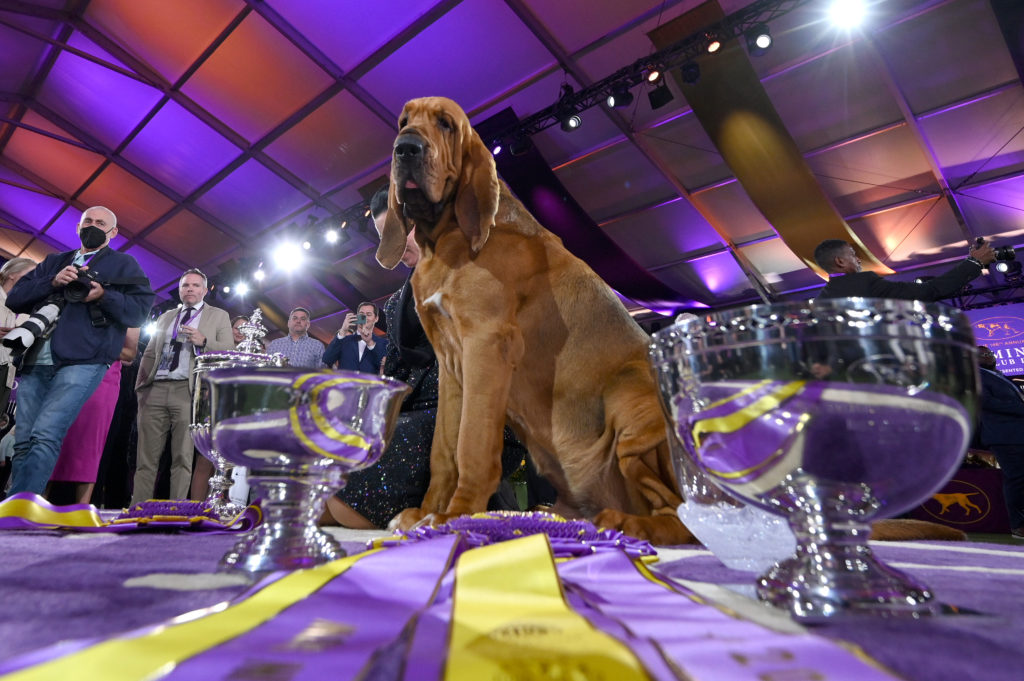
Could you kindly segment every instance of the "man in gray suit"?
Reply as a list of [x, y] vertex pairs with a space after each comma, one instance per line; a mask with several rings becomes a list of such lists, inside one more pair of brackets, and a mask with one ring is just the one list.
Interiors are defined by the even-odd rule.
[[196, 355], [206, 352], [229, 351], [235, 347], [228, 312], [203, 302], [208, 289], [206, 276], [197, 269], [190, 269], [183, 274], [179, 282], [180, 305], [160, 316], [140, 364], [136, 386], [138, 405], [138, 451], [132, 505], [153, 496], [157, 469], [169, 432], [171, 439], [171, 466], [170, 499], [188, 499], [193, 463], [193, 444], [189, 430], [194, 382], [193, 372]]

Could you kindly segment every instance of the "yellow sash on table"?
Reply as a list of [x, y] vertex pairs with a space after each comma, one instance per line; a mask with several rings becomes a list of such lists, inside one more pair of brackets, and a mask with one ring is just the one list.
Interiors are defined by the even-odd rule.
[[444, 677], [445, 681], [477, 681], [484, 679], [560, 678], [617, 681], [649, 681], [649, 675], [626, 645], [599, 630], [570, 608], [564, 597], [547, 537], [538, 534], [519, 539], [477, 548], [462, 555], [456, 566], [453, 615], [449, 650]]

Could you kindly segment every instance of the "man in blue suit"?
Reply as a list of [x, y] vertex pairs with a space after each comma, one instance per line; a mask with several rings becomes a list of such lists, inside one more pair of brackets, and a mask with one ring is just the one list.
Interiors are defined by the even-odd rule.
[[982, 382], [980, 440], [982, 445], [994, 454], [1002, 470], [1004, 496], [1009, 516], [1012, 536], [1017, 539], [1024, 539], [1024, 393], [1009, 379], [996, 369], [997, 358], [987, 347], [979, 346], [979, 363]]
[[342, 369], [376, 374], [380, 373], [382, 363], [387, 351], [388, 341], [386, 337], [375, 337], [374, 328], [378, 318], [378, 308], [373, 302], [361, 302], [356, 309], [356, 314], [348, 313], [337, 335], [327, 348], [323, 356], [323, 361], [328, 367]]

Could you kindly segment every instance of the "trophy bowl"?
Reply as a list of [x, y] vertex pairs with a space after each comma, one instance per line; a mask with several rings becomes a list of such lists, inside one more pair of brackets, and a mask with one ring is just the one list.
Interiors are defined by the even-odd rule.
[[212, 370], [201, 378], [209, 394], [211, 432], [214, 449], [229, 463], [248, 467], [250, 483], [260, 501], [264, 519], [221, 559], [220, 568], [255, 575], [275, 570], [303, 568], [345, 556], [345, 552], [335, 540], [317, 526], [328, 496], [344, 485], [346, 473], [371, 465], [379, 458], [393, 430], [402, 401], [410, 387], [402, 382], [357, 372], [314, 371], [284, 367], [235, 367]]
[[208, 493], [204, 503], [223, 520], [233, 518], [244, 510], [244, 506], [231, 501], [229, 493], [232, 483], [231, 471], [235, 466], [223, 458], [213, 445], [210, 424], [209, 387], [201, 381], [201, 377], [213, 370], [222, 368], [280, 366], [286, 361], [281, 354], [270, 355], [241, 352], [215, 352], [197, 355], [193, 372], [196, 376], [196, 388], [193, 392], [192, 417], [190, 430], [195, 448], [213, 464], [215, 470], [209, 481]]
[[756, 583], [759, 597], [807, 621], [871, 613], [916, 616], [937, 611], [931, 591], [906, 575], [878, 561], [867, 544], [870, 521], [907, 512], [942, 487], [959, 466], [968, 443], [977, 408], [979, 390], [976, 351], [969, 321], [957, 310], [936, 303], [850, 298], [761, 305], [724, 311], [671, 326], [655, 334], [650, 348], [662, 398], [682, 447], [674, 447], [675, 456], [687, 458], [676, 470], [695, 465], [716, 485], [748, 503], [786, 518], [796, 538], [796, 554], [773, 565]]

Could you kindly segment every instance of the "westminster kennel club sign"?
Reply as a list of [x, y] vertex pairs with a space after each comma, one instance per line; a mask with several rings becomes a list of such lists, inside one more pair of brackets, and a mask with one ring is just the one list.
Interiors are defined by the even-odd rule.
[[977, 344], [987, 346], [997, 357], [997, 368], [1006, 375], [1024, 375], [1024, 303], [965, 311], [971, 322]]

